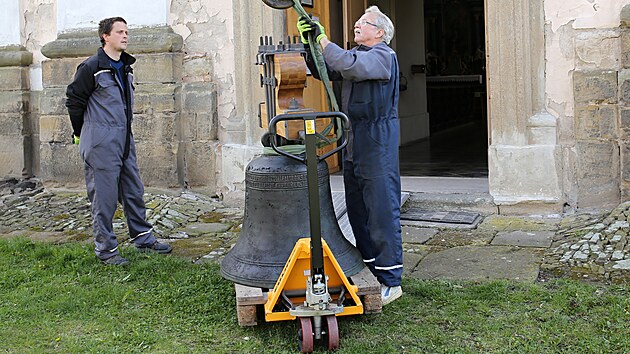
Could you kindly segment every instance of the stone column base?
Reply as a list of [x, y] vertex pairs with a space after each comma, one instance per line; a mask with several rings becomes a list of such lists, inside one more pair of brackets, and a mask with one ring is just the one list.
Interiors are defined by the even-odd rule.
[[558, 213], [562, 212], [563, 206], [561, 181], [558, 177], [562, 175], [558, 169], [560, 165], [561, 152], [560, 148], [554, 145], [528, 145], [524, 146], [492, 145], [489, 149], [489, 179], [490, 193], [493, 197], [496, 205], [506, 213], [528, 213], [528, 210], [545, 210], [549, 212]]
[[32, 175], [32, 162], [34, 158], [32, 152], [33, 129], [31, 121], [32, 117], [29, 113], [30, 103], [28, 67], [32, 61], [32, 54], [23, 47], [19, 46], [0, 47], [0, 178], [7, 176], [14, 177], [28, 176]]

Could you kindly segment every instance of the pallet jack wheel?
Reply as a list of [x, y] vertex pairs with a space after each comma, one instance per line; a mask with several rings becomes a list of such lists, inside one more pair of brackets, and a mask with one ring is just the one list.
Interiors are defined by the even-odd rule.
[[327, 330], [327, 340], [328, 350], [331, 351], [337, 350], [339, 347], [339, 334], [337, 320], [335, 315], [326, 316]]
[[301, 327], [298, 331], [298, 338], [299, 350], [303, 353], [312, 353], [314, 349], [314, 338], [312, 325], [310, 317], [300, 317], [300, 327]]

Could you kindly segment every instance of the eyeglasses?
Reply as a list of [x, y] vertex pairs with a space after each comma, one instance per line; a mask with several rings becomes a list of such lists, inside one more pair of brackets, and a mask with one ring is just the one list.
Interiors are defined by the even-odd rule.
[[361, 19], [356, 22], [355, 21], [355, 26], [357, 26], [361, 27], [366, 25], [367, 24], [373, 26], [377, 28], [381, 28], [379, 26], [375, 24], [364, 19]]

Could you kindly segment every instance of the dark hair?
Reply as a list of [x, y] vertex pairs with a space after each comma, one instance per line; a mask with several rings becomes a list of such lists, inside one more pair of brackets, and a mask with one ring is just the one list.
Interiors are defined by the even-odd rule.
[[110, 17], [112, 18], [107, 18], [102, 20], [99, 22], [98, 33], [102, 47], [103, 46], [105, 45], [105, 41], [103, 37], [104, 34], [110, 34], [114, 23], [117, 22], [122, 22], [126, 24], [128, 23], [121, 17]]

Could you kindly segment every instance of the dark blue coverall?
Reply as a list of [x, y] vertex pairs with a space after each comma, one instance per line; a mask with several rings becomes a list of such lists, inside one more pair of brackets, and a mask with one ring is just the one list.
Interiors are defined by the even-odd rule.
[[79, 65], [74, 80], [67, 88], [67, 99], [66, 103], [75, 135], [80, 137], [79, 150], [84, 163], [84, 171], [88, 197], [91, 203], [95, 244], [95, 252], [98, 258], [104, 260], [118, 255], [118, 244], [112, 223], [118, 200], [122, 203], [131, 239], [136, 246], [152, 245], [156, 240], [151, 232], [152, 226], [146, 220], [146, 211], [143, 196], [144, 190], [136, 160], [135, 146], [131, 128], [134, 99], [133, 72], [131, 66], [136, 59], [123, 51], [122, 56], [124, 78], [121, 82], [103, 49], [99, 48], [97, 53]]
[[371, 47], [360, 45], [350, 50], [344, 50], [332, 42], [326, 46], [323, 54], [331, 80], [342, 80], [341, 109], [351, 120], [351, 130], [343, 162], [345, 194], [349, 220], [359, 249], [367, 266], [382, 284], [389, 286], [400, 286], [403, 268], [402, 245], [400, 219], [400, 206], [401, 190], [398, 153], [399, 137], [398, 103], [399, 95], [399, 68], [395, 52], [383, 42]]

